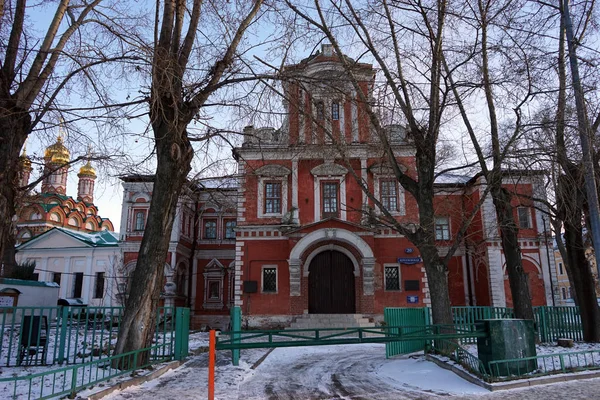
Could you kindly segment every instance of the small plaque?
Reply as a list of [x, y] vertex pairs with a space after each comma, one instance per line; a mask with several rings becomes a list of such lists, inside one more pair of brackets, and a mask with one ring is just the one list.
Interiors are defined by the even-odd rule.
[[410, 304], [417, 304], [419, 301], [419, 296], [413, 295], [415, 296], [412, 295], [408, 296], [407, 297], [407, 303]]
[[256, 293], [257, 291], [257, 281], [244, 281], [243, 284], [243, 292], [246, 293]]
[[405, 291], [419, 291], [420, 289], [420, 285], [419, 280], [406, 280], [404, 281], [405, 287]]
[[397, 257], [397, 262], [401, 264], [412, 265], [417, 264], [422, 262], [422, 261], [421, 257], [399, 257], [398, 259]]
[[12, 296], [0, 295], [0, 307], [13, 307], [15, 302], [15, 297]]

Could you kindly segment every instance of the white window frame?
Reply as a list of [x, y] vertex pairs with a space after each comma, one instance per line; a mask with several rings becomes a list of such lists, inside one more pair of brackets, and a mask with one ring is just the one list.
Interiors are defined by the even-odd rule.
[[[533, 229], [532, 219], [530, 207], [517, 207], [517, 213], [518, 225], [519, 229]], [[527, 213], [527, 220], [528, 226], [524, 227], [525, 226], [521, 226], [521, 219], [520, 214], [521, 210], [525, 210]]]
[[[203, 306], [204, 309], [220, 310], [224, 308], [224, 292], [223, 294], [224, 285], [225, 267], [216, 259], [212, 259], [204, 268], [204, 293], [203, 297], [204, 301]], [[218, 282], [219, 286], [219, 298], [209, 298], [209, 288], [211, 282]]]
[[[288, 211], [288, 181], [291, 170], [283, 165], [273, 164], [268, 164], [256, 170], [256, 174], [258, 178], [257, 209], [257, 218], [274, 218], [283, 217]], [[264, 199], [265, 183], [268, 182], [281, 182], [281, 212], [277, 213], [265, 213], [264, 205], [265, 197]]]
[[[435, 240], [438, 241], [447, 241], [452, 239], [451, 228], [451, 220], [449, 216], [435, 216], [434, 219], [434, 230]], [[442, 237], [441, 239], [438, 239], [437, 234], [438, 230], [437, 229], [438, 223], [438, 219], [440, 219], [443, 218], [447, 220], [448, 233], [448, 237], [446, 238]]]
[[[401, 265], [397, 263], [384, 263], [383, 265], [383, 269], [384, 285], [383, 287], [385, 292], [402, 292], [402, 283], [401, 276], [402, 278], [401, 271]], [[387, 287], [387, 277], [385, 272], [386, 268], [397, 268], [398, 272], [398, 283], [399, 289], [397, 290], [388, 290]]]
[[[397, 181], [397, 191], [398, 211], [389, 211], [392, 216], [402, 216], [406, 215], [405, 195], [405, 191], [402, 185]], [[381, 196], [380, 192], [381, 181], [386, 180], [396, 180], [395, 176], [374, 174], [374, 196], [381, 202]], [[376, 205], [375, 210], [376, 213], [381, 214], [382, 212], [380, 208]]]
[[[264, 294], [277, 294], [279, 289], [279, 285], [278, 280], [279, 279], [278, 266], [276, 265], [263, 265], [261, 268], [261, 293]], [[264, 289], [264, 273], [265, 269], [275, 269], [275, 279], [276, 289], [275, 291], [271, 291], [265, 292]]]

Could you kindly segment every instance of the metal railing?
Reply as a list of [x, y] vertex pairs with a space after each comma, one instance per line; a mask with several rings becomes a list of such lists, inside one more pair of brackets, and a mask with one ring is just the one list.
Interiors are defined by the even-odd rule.
[[[150, 347], [114, 356], [103, 355], [97, 359], [43, 372], [20, 376], [0, 379], [0, 391], [4, 398], [33, 400], [34, 399], [47, 399], [67, 395], [73, 397], [77, 392], [95, 384], [133, 372], [151, 365], [175, 359], [181, 360], [188, 356], [189, 334], [189, 308], [177, 308], [173, 316], [171, 325], [175, 328], [173, 333], [175, 341], [162, 341]], [[158, 325], [164, 325], [159, 320]], [[166, 333], [163, 329], [162, 335]]]
[[[109, 355], [119, 332], [123, 313], [123, 307], [81, 307], [64, 306], [60, 307], [16, 307], [0, 308], [0, 365], [12, 366], [27, 365], [43, 365], [84, 363], [103, 358]], [[155, 350], [153, 357], [163, 357], [165, 351], [172, 351], [172, 343], [174, 339], [174, 307], [160, 307], [157, 312], [154, 343], [168, 345]]]

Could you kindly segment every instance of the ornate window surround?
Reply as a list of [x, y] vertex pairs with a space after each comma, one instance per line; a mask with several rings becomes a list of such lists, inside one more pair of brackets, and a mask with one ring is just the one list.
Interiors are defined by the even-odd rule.
[[[206, 266], [204, 269], [204, 299], [203, 308], [206, 309], [218, 310], [223, 309], [224, 305], [224, 285], [225, 267], [216, 259], [212, 259]], [[209, 288], [211, 283], [216, 282], [219, 284], [219, 298], [209, 298]]]
[[[288, 211], [288, 178], [291, 173], [291, 170], [284, 166], [276, 164], [269, 164], [257, 169], [254, 174], [258, 176], [257, 209], [257, 218], [266, 218], [283, 217]], [[264, 207], [265, 195], [265, 182], [275, 182], [277, 181], [281, 182], [281, 209], [279, 213], [265, 213]]]
[[339, 218], [342, 220], [346, 220], [346, 211], [345, 207], [346, 203], [346, 188], [345, 177], [348, 171], [345, 167], [330, 161], [315, 167], [310, 171], [314, 178], [314, 221], [320, 221], [322, 217], [321, 190], [321, 181], [337, 181], [339, 184], [339, 202], [338, 206], [339, 212]]
[[[381, 181], [391, 179], [396, 180], [393, 170], [390, 166], [383, 163], [371, 165], [369, 169], [372, 173], [374, 178], [374, 196], [381, 201], [380, 192]], [[402, 216], [406, 215], [405, 191], [398, 181], [397, 187], [398, 205], [398, 211], [390, 211], [390, 214], [394, 216]], [[381, 213], [380, 207], [375, 206], [375, 212], [379, 214]], [[400, 164], [400, 166], [404, 172], [408, 169]]]

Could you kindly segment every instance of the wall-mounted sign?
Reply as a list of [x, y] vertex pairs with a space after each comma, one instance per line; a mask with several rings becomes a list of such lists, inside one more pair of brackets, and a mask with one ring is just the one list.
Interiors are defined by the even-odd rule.
[[407, 296], [407, 303], [410, 304], [414, 304], [418, 303], [419, 299], [419, 297], [415, 295], [414, 296], [410, 295], [412, 296]]
[[414, 251], [414, 249], [412, 248], [406, 248], [405, 251], [406, 254], [412, 254]]
[[397, 260], [397, 262], [403, 264], [412, 265], [417, 264], [422, 262], [422, 261], [421, 257], [399, 257]]
[[420, 284], [419, 280], [406, 280], [404, 281], [405, 287], [405, 291], [419, 291], [420, 289]]

